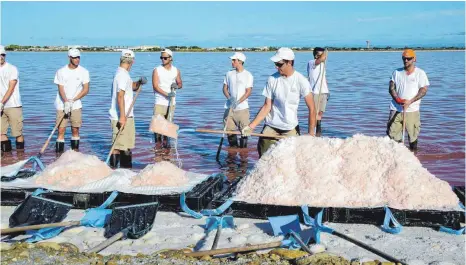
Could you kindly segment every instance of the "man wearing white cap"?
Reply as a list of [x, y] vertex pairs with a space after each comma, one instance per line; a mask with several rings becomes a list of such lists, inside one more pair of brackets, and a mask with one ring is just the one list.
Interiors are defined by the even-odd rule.
[[1, 122], [1, 148], [2, 152], [10, 152], [12, 149], [11, 142], [7, 136], [8, 128], [11, 127], [10, 135], [16, 138], [16, 150], [24, 150], [23, 123], [22, 103], [19, 88], [19, 80], [18, 71], [16, 67], [6, 61], [6, 51], [4, 47], [0, 45], [0, 100]]
[[[244, 68], [244, 64], [246, 57], [242, 52], [237, 52], [232, 56], [228, 58], [232, 59], [231, 64], [234, 70], [228, 71], [224, 79], [223, 92], [227, 100], [224, 107], [226, 109], [224, 113], [224, 121], [226, 125], [226, 130], [236, 130], [237, 127], [240, 131], [249, 124], [250, 120], [249, 119], [250, 115], [249, 111], [248, 98], [251, 94], [253, 85], [253, 77], [251, 73]], [[228, 135], [228, 139], [230, 147], [237, 147], [238, 145], [236, 135]], [[245, 136], [240, 138], [240, 148], [247, 148], [247, 137]]]
[[[176, 101], [175, 100], [176, 93], [176, 89], [182, 89], [182, 82], [180, 70], [173, 65], [173, 52], [169, 49], [164, 49], [161, 53], [160, 60], [161, 58], [161, 65], [154, 68], [152, 77], [152, 81], [155, 98], [154, 115], [160, 114], [161, 115], [168, 119], [169, 113], [171, 113], [171, 118], [173, 119]], [[154, 133], [155, 141], [156, 142], [162, 138]], [[172, 106], [169, 107], [171, 98], [173, 98]]]
[[[112, 99], [109, 111], [113, 135], [112, 140], [114, 143], [114, 149], [110, 159], [110, 166], [116, 168], [119, 162], [121, 168], [132, 168], [132, 155], [131, 151], [135, 146], [135, 125], [133, 108], [127, 118], [126, 116], [133, 101], [133, 91], [137, 91], [145, 78], [141, 77], [137, 82], [133, 82], [130, 76], [129, 72], [135, 60], [135, 55], [133, 51], [125, 49], [121, 54], [119, 67], [114, 75], [111, 94]], [[115, 141], [117, 135], [121, 128], [122, 129], [116, 142]]]
[[[298, 117], [297, 113], [300, 99], [303, 96], [309, 111], [308, 120], [309, 135], [315, 136], [314, 130], [316, 122], [316, 118], [314, 102], [310, 84], [308, 79], [294, 69], [294, 62], [295, 56], [292, 50], [288, 48], [280, 48], [271, 59], [274, 63], [278, 71], [269, 77], [262, 94], [265, 98], [264, 104], [254, 120], [242, 130], [242, 136], [249, 136], [258, 124], [265, 118], [265, 124], [262, 133], [268, 135], [275, 135], [294, 136], [299, 135]], [[258, 143], [258, 148], [259, 156], [263, 155], [276, 141], [276, 139], [260, 137]]]
[[80, 50], [73, 48], [68, 51], [69, 63], [58, 70], [55, 75], [54, 82], [58, 87], [55, 103], [56, 113], [56, 122], [59, 126], [58, 131], [58, 135], [56, 143], [56, 152], [60, 153], [64, 151], [64, 140], [66, 128], [68, 123], [68, 119], [70, 120], [72, 133], [71, 142], [71, 149], [77, 151], [79, 148], [80, 137], [79, 130], [82, 125], [82, 104], [81, 99], [89, 93], [89, 81], [90, 83], [89, 71], [80, 65]]

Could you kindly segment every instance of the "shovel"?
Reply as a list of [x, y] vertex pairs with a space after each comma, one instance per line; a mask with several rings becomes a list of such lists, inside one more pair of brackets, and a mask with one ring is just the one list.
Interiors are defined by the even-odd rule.
[[152, 229], [158, 208], [158, 201], [149, 203], [126, 206], [116, 207], [113, 210], [109, 223], [106, 228], [104, 236], [108, 239], [96, 246], [88, 250], [87, 253], [97, 253], [106, 248], [115, 242], [123, 238], [137, 239], [145, 235]]
[[81, 220], [77, 221], [71, 221], [54, 223], [40, 224], [1, 229], [0, 232], [2, 235], [11, 233], [27, 231], [40, 229], [41, 230], [31, 233], [34, 235], [27, 241], [32, 242], [39, 241], [45, 239], [51, 238], [58, 235], [65, 227], [74, 226], [102, 227], [104, 226], [108, 218], [113, 211], [109, 209], [105, 209], [116, 197], [119, 194], [115, 190], [104, 203], [100, 206], [96, 208], [87, 209], [85, 215]]
[[66, 118], [68, 118], [68, 114], [65, 114], [57, 124], [56, 124], [48, 138], [44, 144], [37, 157], [40, 158], [43, 154], [49, 143], [52, 137], [59, 126], [63, 121]]
[[[222, 134], [222, 139], [221, 137], [220, 141], [216, 155], [216, 159], [218, 162], [220, 154], [224, 139], [225, 135], [226, 134]], [[225, 123], [223, 131], [226, 131], [227, 125], [228, 123], [228, 119], [229, 121], [232, 111], [231, 105], [229, 108], [229, 112], [227, 117]]]

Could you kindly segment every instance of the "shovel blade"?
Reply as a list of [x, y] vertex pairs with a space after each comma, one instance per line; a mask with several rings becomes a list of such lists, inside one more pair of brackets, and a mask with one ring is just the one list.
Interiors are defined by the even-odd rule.
[[132, 239], [136, 239], [142, 237], [152, 229], [158, 208], [158, 202], [153, 202], [149, 203], [139, 204], [126, 206], [116, 207], [113, 209], [109, 224], [106, 228], [104, 236], [107, 238], [113, 237], [112, 236], [127, 229], [127, 234], [126, 236]]
[[152, 117], [152, 118], [150, 126], [149, 131], [169, 137], [176, 139], [177, 139], [179, 126], [165, 119], [162, 115], [158, 114], [153, 116]]
[[13, 227], [29, 225], [43, 224], [61, 222], [66, 216], [72, 207], [72, 205], [53, 200], [35, 196], [30, 195], [17, 207], [9, 219], [9, 226]]

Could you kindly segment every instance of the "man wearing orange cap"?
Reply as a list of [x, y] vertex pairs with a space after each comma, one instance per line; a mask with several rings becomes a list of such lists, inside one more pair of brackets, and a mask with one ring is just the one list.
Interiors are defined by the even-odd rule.
[[413, 49], [405, 49], [402, 54], [402, 59], [404, 64], [404, 68], [399, 68], [394, 71], [390, 80], [389, 88], [389, 92], [393, 99], [390, 105], [390, 114], [387, 126], [387, 135], [396, 141], [401, 142], [403, 130], [403, 110], [405, 113], [405, 121], [406, 129], [408, 133], [410, 149], [412, 151], [417, 151], [418, 137], [421, 125], [420, 118], [420, 108], [421, 98], [426, 95], [429, 83], [426, 73], [421, 69], [415, 66], [416, 55]]

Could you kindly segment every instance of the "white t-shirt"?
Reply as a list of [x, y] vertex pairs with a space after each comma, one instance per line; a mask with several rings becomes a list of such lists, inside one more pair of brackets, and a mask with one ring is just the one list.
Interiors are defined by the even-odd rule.
[[[127, 70], [121, 67], [119, 67], [116, 72], [113, 81], [111, 94], [112, 98], [111, 106], [109, 110], [110, 118], [112, 120], [119, 120], [120, 114], [118, 103], [118, 92], [121, 90], [125, 91], [124, 97], [125, 107], [125, 116], [128, 111], [133, 100], [133, 91], [132, 86], [133, 82]], [[132, 109], [128, 117], [135, 117]]]
[[[67, 64], [56, 72], [54, 80], [55, 84], [64, 86], [64, 91], [67, 99], [72, 99], [78, 95], [82, 90], [84, 84], [90, 83], [89, 71], [83, 67], [79, 65], [76, 69], [70, 69]], [[56, 110], [64, 110], [64, 103], [58, 91], [57, 92], [55, 103]], [[82, 108], [82, 103], [80, 99], [73, 102], [72, 110], [74, 110]]]
[[17, 68], [13, 65], [5, 62], [3, 66], [0, 66], [0, 99], [1, 101], [8, 90], [9, 86], [9, 82], [13, 80], [18, 80], [15, 86], [14, 91], [8, 100], [4, 105], [4, 108], [9, 108], [18, 107], [22, 106], [21, 98], [19, 88], [19, 76]]
[[[414, 71], [409, 76], [403, 68], [396, 69], [392, 74], [391, 80], [395, 83], [396, 92], [401, 99], [406, 99], [408, 100], [413, 98], [417, 95], [420, 88], [425, 87], [430, 85], [426, 74], [421, 68], [415, 67]], [[421, 100], [418, 100], [410, 105], [406, 111], [407, 112], [414, 112], [419, 110], [420, 106]], [[403, 108], [396, 101], [392, 99], [390, 106], [390, 110], [395, 110], [402, 113]]]
[[[171, 87], [172, 83], [176, 83], [176, 79], [178, 74], [178, 69], [174, 66], [172, 65], [170, 70], [165, 69], [161, 64], [160, 66], [159, 66], [155, 68], [157, 72], [159, 79], [159, 87], [164, 91], [167, 93], [171, 92]], [[168, 106], [169, 104], [169, 98], [159, 93], [154, 91], [155, 93], [155, 104], [160, 105]], [[177, 97], [173, 98], [173, 105], [176, 105], [176, 98]]]
[[[231, 97], [237, 98], [235, 100], [240, 100], [242, 96], [246, 93], [246, 88], [253, 88], [253, 77], [251, 73], [243, 68], [243, 72], [237, 72], [236, 70], [232, 70], [227, 73], [224, 79], [224, 84], [228, 85], [228, 91]], [[242, 103], [238, 104], [235, 110], [239, 110], [248, 109], [249, 107], [248, 103], [248, 99], [245, 99]], [[230, 108], [228, 99], [224, 106], [225, 109]]]
[[[326, 77], [326, 73], [324, 73], [325, 62], [321, 62], [319, 65], [315, 65], [315, 59], [308, 61], [307, 69], [308, 77], [311, 87], [313, 95], [314, 94], [319, 94], [319, 92], [324, 93], [329, 93], [327, 80]], [[323, 72], [323, 76], [322, 78], [322, 74]], [[322, 80], [324, 81], [322, 84]]]
[[268, 98], [272, 99], [272, 108], [265, 120], [265, 124], [278, 129], [285, 130], [293, 130], [298, 124], [298, 118], [297, 114], [300, 98], [308, 95], [311, 91], [311, 87], [309, 81], [300, 73], [295, 70], [293, 74], [287, 78], [282, 76], [277, 72], [269, 77], [266, 85], [263, 91], [262, 95]]

